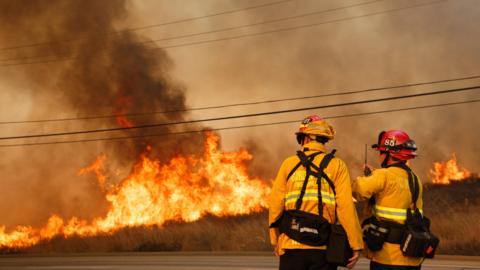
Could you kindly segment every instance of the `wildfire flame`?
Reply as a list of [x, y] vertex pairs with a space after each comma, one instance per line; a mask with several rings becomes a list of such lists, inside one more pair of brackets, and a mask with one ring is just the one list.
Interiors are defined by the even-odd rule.
[[90, 166], [80, 169], [77, 175], [84, 175], [88, 173], [93, 172], [95, 173], [98, 184], [101, 189], [104, 190], [105, 188], [106, 181], [107, 177], [105, 174], [103, 170], [107, 157], [107, 156], [103, 154], [97, 157], [97, 158]]
[[[164, 165], [157, 160], [149, 158], [146, 153], [141, 156], [132, 173], [116, 185], [112, 185], [106, 192], [106, 199], [110, 204], [109, 210], [105, 216], [96, 218], [91, 221], [81, 220], [75, 217], [67, 221], [56, 215], [52, 215], [43, 228], [34, 228], [30, 226], [17, 226], [13, 231], [7, 232], [5, 227], [0, 227], [0, 247], [16, 248], [27, 247], [56, 236], [68, 237], [73, 235], [84, 236], [90, 236], [102, 233], [112, 233], [124, 227], [137, 226], [161, 225], [170, 220], [192, 222], [207, 214], [222, 216], [245, 214], [262, 211], [267, 206], [267, 195], [269, 191], [269, 185], [260, 179], [249, 177], [246, 170], [245, 161], [253, 158], [246, 150], [240, 150], [236, 152], [221, 152], [218, 148], [219, 137], [212, 133], [206, 133], [205, 150], [203, 156], [177, 156]], [[101, 168], [106, 161], [106, 156], [101, 156], [91, 165], [79, 171], [80, 175], [89, 172], [95, 173], [99, 182], [99, 186], [103, 189], [105, 182], [105, 177]]]
[[120, 92], [117, 97], [115, 104], [114, 114], [116, 115], [116, 121], [119, 126], [128, 128], [129, 127], [134, 127], [134, 123], [132, 120], [128, 119], [126, 115], [129, 110], [133, 107], [133, 102], [131, 98], [127, 96], [124, 95]]
[[434, 168], [430, 170], [431, 179], [434, 184], [443, 184], [447, 185], [455, 181], [461, 181], [469, 177], [472, 174], [468, 170], [463, 168], [458, 165], [455, 153], [453, 153], [451, 159], [445, 162], [434, 162]]

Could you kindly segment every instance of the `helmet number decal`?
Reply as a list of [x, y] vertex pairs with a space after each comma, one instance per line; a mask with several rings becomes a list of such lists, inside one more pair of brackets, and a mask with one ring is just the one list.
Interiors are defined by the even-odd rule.
[[385, 146], [389, 146], [394, 147], [395, 145], [395, 140], [393, 139], [385, 139], [384, 144]]
[[305, 118], [302, 122], [302, 124], [306, 125], [310, 123], [311, 121], [312, 123], [312, 119], [310, 118]]

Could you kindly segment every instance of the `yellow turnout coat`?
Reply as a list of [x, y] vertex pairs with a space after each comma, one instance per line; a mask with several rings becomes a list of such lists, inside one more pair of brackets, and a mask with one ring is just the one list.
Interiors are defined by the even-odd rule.
[[[332, 224], [335, 219], [335, 204], [337, 208], [338, 220], [343, 226], [347, 234], [351, 247], [355, 250], [359, 250], [363, 248], [362, 234], [352, 196], [350, 177], [347, 167], [341, 159], [334, 157], [324, 171], [334, 183], [336, 193], [336, 197], [325, 179], [322, 179], [321, 185], [321, 189], [323, 205], [323, 216]], [[299, 196], [306, 174], [306, 169], [301, 165], [287, 181], [288, 175], [299, 161], [299, 157], [295, 156], [291, 156], [284, 160], [279, 170], [271, 191], [269, 203], [269, 225], [271, 225], [280, 218], [284, 210], [295, 209], [295, 202]], [[280, 234], [278, 228], [270, 228], [270, 232], [271, 244], [275, 246], [276, 252], [279, 256], [283, 254], [285, 249], [325, 249], [325, 246], [311, 246], [300, 243], [291, 239], [284, 234]], [[316, 183], [317, 179], [313, 176], [310, 176], [300, 210], [311, 213], [318, 214], [318, 187]], [[304, 152], [307, 156], [318, 151], [323, 152], [314, 158], [313, 163], [318, 166], [325, 155], [326, 148], [323, 144], [314, 141], [307, 144], [303, 147], [309, 150]]]
[[[374, 170], [372, 176], [358, 177], [354, 183], [352, 189], [354, 197], [359, 201], [364, 201], [374, 197], [376, 203], [372, 207], [371, 212], [380, 220], [394, 221], [403, 225], [406, 219], [407, 211], [412, 204], [412, 198], [408, 182], [408, 175], [405, 170], [397, 167], [390, 167]], [[366, 249], [366, 257], [381, 264], [390, 265], [417, 266], [421, 264], [422, 258], [417, 258], [407, 257], [402, 254], [399, 244], [394, 244], [385, 242], [381, 250], [374, 252], [370, 250]], [[422, 211], [423, 202], [422, 199], [422, 186], [419, 182], [420, 189], [417, 203], [417, 207]]]

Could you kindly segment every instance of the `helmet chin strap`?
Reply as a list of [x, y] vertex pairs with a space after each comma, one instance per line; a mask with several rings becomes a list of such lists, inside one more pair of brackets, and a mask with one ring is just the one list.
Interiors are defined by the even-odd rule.
[[385, 155], [385, 157], [381, 164], [382, 169], [383, 168], [385, 168], [389, 167], [388, 161], [389, 163], [389, 161], [391, 157], [394, 162], [395, 160], [395, 163], [406, 163], [406, 161], [396, 159], [396, 158], [390, 156], [390, 152], [386, 151], [384, 151]]
[[390, 154], [387, 150], [386, 152], [383, 153], [385, 153], [385, 157], [382, 162], [381, 165], [382, 168], [386, 168], [388, 166], [388, 162], [390, 158]]

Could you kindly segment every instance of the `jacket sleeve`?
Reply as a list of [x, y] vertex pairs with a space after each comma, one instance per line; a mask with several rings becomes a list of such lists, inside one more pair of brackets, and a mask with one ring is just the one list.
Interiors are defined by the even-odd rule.
[[338, 162], [338, 166], [335, 175], [336, 202], [337, 208], [337, 213], [339, 221], [344, 228], [347, 234], [350, 245], [353, 250], [359, 250], [363, 249], [362, 231], [360, 226], [359, 221], [356, 210], [354, 206], [351, 187], [351, 182], [348, 170], [344, 162], [337, 158]]
[[[273, 183], [273, 184], [269, 200], [269, 226], [270, 226], [275, 222], [280, 218], [284, 210], [286, 189], [286, 179], [288, 172], [286, 172], [286, 162], [284, 161], [281, 166]], [[269, 229], [270, 236], [270, 240], [272, 245], [276, 245], [278, 239], [279, 233], [278, 228], [270, 228]]]
[[379, 170], [374, 170], [372, 176], [362, 176], [358, 177], [356, 181], [355, 180], [352, 187], [354, 198], [359, 201], [364, 201], [369, 199], [375, 194], [379, 192], [384, 189], [385, 183], [385, 177], [384, 172], [383, 174], [380, 168]]

